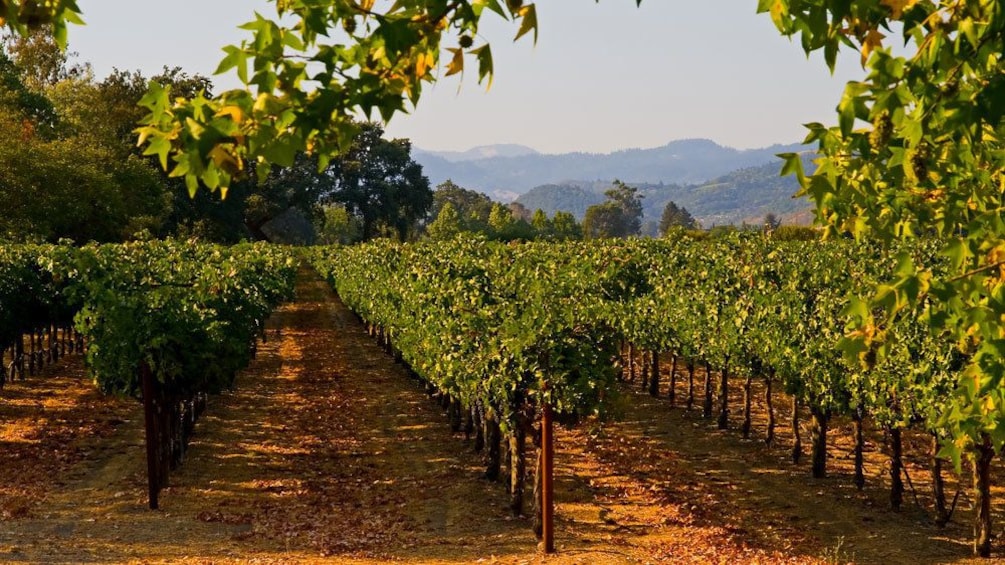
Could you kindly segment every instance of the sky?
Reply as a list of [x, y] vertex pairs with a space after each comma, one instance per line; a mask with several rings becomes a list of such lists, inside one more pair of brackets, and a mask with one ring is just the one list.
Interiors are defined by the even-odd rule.
[[[818, 54], [807, 59], [798, 43], [780, 36], [766, 14], [755, 14], [757, 0], [644, 0], [638, 9], [632, 0], [539, 0], [537, 4], [540, 33], [536, 46], [528, 35], [514, 44], [515, 26], [494, 16], [483, 25], [481, 36], [492, 43], [496, 74], [491, 90], [477, 84], [474, 71], [463, 79], [448, 77], [426, 90], [413, 114], [396, 116], [387, 127], [388, 136], [410, 138], [416, 146], [431, 150], [462, 150], [481, 145], [515, 142], [548, 153], [579, 151], [604, 153], [629, 148], [661, 146], [675, 139], [706, 138], [731, 147], [750, 148], [802, 141], [806, 121], [832, 122], [844, 83], [863, 76], [855, 53], [842, 58], [833, 77]], [[70, 50], [79, 53], [79, 61], [91, 63], [100, 78], [115, 68], [155, 73], [165, 65], [182, 67], [189, 72], [211, 75], [222, 57], [221, 46], [239, 42], [246, 34], [236, 26], [251, 19], [255, 10], [274, 15], [274, 8], [264, 0], [78, 0], [88, 25], [70, 31]], [[212, 77], [220, 90], [237, 86], [235, 77]]]

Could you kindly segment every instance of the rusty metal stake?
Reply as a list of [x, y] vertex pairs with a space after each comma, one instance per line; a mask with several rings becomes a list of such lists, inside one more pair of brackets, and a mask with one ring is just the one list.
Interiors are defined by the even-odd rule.
[[555, 553], [554, 536], [554, 502], [553, 479], [553, 430], [552, 413], [550, 404], [545, 402], [542, 409], [541, 432], [541, 438], [543, 454], [541, 469], [543, 476], [541, 492], [542, 522], [542, 544], [544, 553]]
[[159, 435], [157, 431], [157, 425], [154, 378], [148, 364], [144, 361], [140, 367], [141, 382], [144, 408], [147, 464], [149, 508], [153, 510], [158, 509], [158, 498], [160, 485], [158, 460], [159, 444]]

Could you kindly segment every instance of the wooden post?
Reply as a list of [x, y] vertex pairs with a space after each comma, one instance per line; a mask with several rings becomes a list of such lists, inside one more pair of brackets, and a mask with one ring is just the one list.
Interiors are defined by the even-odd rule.
[[158, 464], [159, 444], [159, 435], [157, 431], [157, 421], [155, 396], [156, 392], [156, 387], [152, 373], [148, 364], [144, 361], [140, 367], [142, 389], [144, 409], [147, 463], [149, 508], [153, 510], [158, 509], [158, 499], [160, 484], [160, 468]]
[[543, 476], [541, 495], [542, 519], [542, 546], [545, 553], [555, 553], [554, 536], [554, 515], [553, 468], [553, 427], [551, 407], [549, 403], [545, 402], [542, 408], [541, 435], [542, 451], [542, 462], [541, 469]]

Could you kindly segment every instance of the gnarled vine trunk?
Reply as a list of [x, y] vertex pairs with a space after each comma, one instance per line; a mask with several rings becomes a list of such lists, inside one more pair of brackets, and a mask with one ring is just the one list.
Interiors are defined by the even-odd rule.
[[864, 467], [863, 469], [864, 459], [864, 435], [863, 430], [864, 408], [860, 403], [853, 412], [852, 417], [853, 426], [854, 452], [854, 470], [853, 483], [858, 490], [862, 490], [865, 484]]
[[628, 348], [627, 360], [629, 381], [634, 384], [636, 378], [635, 348], [633, 343], [629, 343]]
[[651, 366], [650, 373], [649, 394], [653, 397], [658, 397], [660, 386], [659, 354], [657, 350], [652, 350], [650, 353]]
[[465, 436], [465, 440], [471, 440], [471, 435], [474, 431], [474, 418], [472, 408], [466, 408], [461, 404], [460, 409], [463, 416], [463, 421], [462, 430]]
[[890, 468], [891, 484], [890, 500], [891, 506], [894, 510], [900, 510], [903, 500], [904, 487], [903, 480], [902, 439], [901, 428], [891, 427], [889, 431], [891, 458]]
[[765, 378], [765, 386], [764, 399], [767, 410], [767, 427], [765, 435], [765, 444], [769, 446], [773, 444], [775, 436], [775, 415], [772, 400], [772, 389], [773, 371], [769, 376]]
[[975, 447], [974, 468], [974, 483], [976, 498], [975, 529], [974, 550], [976, 555], [982, 557], [990, 557], [992, 536], [991, 497], [991, 481], [990, 470], [994, 452], [990, 436], [986, 433], [981, 433], [981, 442]]
[[812, 476], [815, 478], [822, 478], [826, 477], [827, 434], [830, 416], [829, 412], [822, 410], [815, 405], [811, 405], [811, 409], [812, 425], [811, 429], [812, 447]]
[[673, 354], [672, 359], [670, 377], [668, 394], [668, 398], [670, 406], [674, 407], [676, 392], [675, 394], [676, 380], [677, 356]]
[[479, 402], [474, 402], [471, 408], [471, 412], [473, 420], [474, 433], [475, 435], [473, 448], [475, 452], [480, 452], [484, 449], [485, 443], [485, 424], [481, 407]]
[[794, 464], [798, 464], [801, 458], [802, 452], [802, 446], [799, 422], [799, 407], [800, 403], [797, 396], [793, 396], [791, 406], [791, 429], [793, 436], [793, 445], [791, 451], [791, 458]]
[[728, 419], [729, 409], [728, 405], [729, 359], [727, 356], [720, 375], [720, 389], [719, 393], [720, 401], [720, 408], [717, 423], [718, 429], [724, 430], [728, 428]]
[[463, 422], [462, 419], [462, 410], [460, 400], [452, 396], [447, 396], [448, 408], [448, 415], [451, 432], [456, 433], [461, 431]]
[[494, 414], [485, 414], [485, 438], [487, 445], [487, 456], [485, 478], [496, 482], [500, 478], [501, 460], [501, 430]]
[[649, 376], [650, 365], [647, 361], [648, 351], [643, 349], [640, 353], [641, 377], [641, 388], [640, 390], [644, 392], [648, 390], [649, 384]]
[[695, 393], [694, 379], [695, 363], [693, 359], [688, 359], [687, 365], [688, 375], [688, 380], [687, 393], [685, 405], [686, 409], [689, 413], [694, 404], [695, 397], [694, 393]]
[[752, 418], [751, 414], [752, 404], [752, 371], [746, 375], [743, 387], [743, 422], [741, 426], [741, 431], [743, 439], [749, 439], [752, 426]]
[[950, 517], [950, 513], [946, 501], [944, 485], [944, 479], [942, 475], [942, 461], [938, 456], [940, 448], [938, 437], [935, 433], [931, 433], [930, 469], [936, 518], [934, 523], [940, 528], [944, 527], [948, 524]]
[[524, 480], [526, 472], [525, 447], [525, 430], [523, 424], [518, 424], [510, 436], [509, 446], [510, 462], [510, 509], [513, 516], [518, 517], [523, 514], [524, 494]]
[[704, 391], [705, 395], [703, 405], [702, 417], [709, 420], [712, 416], [713, 408], [712, 372], [710, 363], [706, 361], [705, 366]]

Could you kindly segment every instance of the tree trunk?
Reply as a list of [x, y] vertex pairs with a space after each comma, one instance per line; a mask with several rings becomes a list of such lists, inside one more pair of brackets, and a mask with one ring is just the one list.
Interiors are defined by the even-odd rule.
[[815, 406], [811, 406], [812, 425], [811, 429], [812, 445], [812, 476], [815, 478], [822, 478], [826, 477], [827, 435], [827, 431], [829, 420], [829, 413], [820, 409]]
[[475, 402], [472, 406], [471, 410], [474, 423], [474, 431], [475, 435], [474, 442], [474, 452], [480, 452], [484, 449], [485, 443], [485, 423], [483, 417], [483, 413], [479, 402]]
[[865, 483], [864, 470], [863, 466], [864, 460], [863, 454], [864, 448], [863, 419], [864, 421], [864, 408], [860, 403], [852, 413], [854, 444], [854, 472], [853, 483], [859, 491], [863, 490]]
[[35, 331], [33, 327], [29, 332], [28, 337], [29, 335], [29, 365], [28, 372], [29, 376], [33, 376], [35, 374], [36, 362], [36, 350]]
[[902, 504], [904, 489], [902, 468], [903, 470], [902, 449], [902, 436], [900, 428], [890, 428], [889, 433], [891, 452], [891, 463], [890, 467], [891, 483], [890, 501], [891, 507], [895, 510], [899, 510]]
[[944, 486], [944, 480], [942, 474], [942, 462], [938, 455], [940, 447], [937, 434], [932, 434], [930, 465], [930, 471], [932, 480], [933, 496], [936, 513], [935, 525], [940, 528], [944, 527], [949, 523], [950, 515], [946, 502]]
[[752, 372], [746, 375], [743, 387], [743, 400], [744, 404], [743, 411], [743, 422], [741, 427], [742, 437], [745, 439], [749, 439], [752, 425], [752, 417], [751, 413], [752, 403]]
[[673, 354], [672, 359], [670, 378], [668, 394], [668, 398], [670, 406], [673, 407], [675, 402], [676, 373], [677, 363], [677, 356]]
[[981, 443], [976, 446], [974, 466], [974, 485], [976, 493], [976, 510], [974, 547], [975, 555], [986, 558], [990, 556], [991, 551], [992, 531], [991, 502], [990, 498], [991, 481], [990, 470], [994, 452], [990, 436], [986, 433], [981, 433]]
[[470, 440], [474, 429], [474, 420], [473, 411], [471, 408], [465, 409], [461, 405], [460, 410], [463, 416], [463, 424], [462, 429], [465, 436], [465, 440]]
[[525, 447], [526, 432], [522, 424], [518, 424], [510, 437], [510, 507], [513, 516], [518, 517], [523, 514], [524, 494], [524, 480], [526, 472]]
[[713, 408], [713, 396], [712, 373], [710, 363], [706, 362], [705, 365], [704, 391], [705, 395], [704, 399], [702, 417], [706, 419], [711, 419]]
[[19, 339], [17, 340], [18, 346], [18, 368], [19, 380], [24, 381], [26, 377], [26, 354], [24, 348], [24, 343], [23, 336], [19, 336]]
[[488, 448], [487, 457], [487, 468], [485, 474], [485, 478], [492, 481], [498, 481], [500, 477], [501, 459], [501, 433], [499, 424], [494, 414], [485, 414], [484, 416], [486, 429], [485, 434]]
[[650, 364], [646, 362], [648, 351], [643, 349], [640, 353], [641, 377], [641, 388], [640, 390], [644, 392], [648, 390], [649, 384], [649, 374]]
[[620, 382], [625, 380], [625, 369], [627, 366], [627, 343], [623, 338], [620, 342], [618, 350], [618, 361], [617, 365], [620, 369], [617, 374], [617, 380]]
[[765, 378], [765, 389], [764, 398], [767, 411], [767, 426], [765, 438], [765, 444], [770, 447], [773, 443], [775, 435], [775, 417], [772, 400], [772, 382], [773, 374], [769, 374], [769, 376]]
[[720, 389], [719, 393], [720, 399], [720, 408], [717, 423], [718, 429], [723, 430], [728, 429], [728, 419], [729, 411], [728, 396], [729, 390], [728, 386], [729, 370], [729, 359], [727, 356], [720, 375]]
[[636, 379], [635, 349], [634, 344], [629, 343], [628, 348], [628, 354], [627, 358], [629, 382], [634, 383]]
[[791, 458], [794, 464], [798, 464], [802, 454], [802, 446], [800, 434], [799, 417], [799, 401], [798, 397], [794, 396], [792, 397], [791, 424], [791, 429], [794, 437], [791, 453]]
[[693, 359], [688, 359], [687, 365], [688, 375], [688, 380], [687, 393], [685, 405], [686, 411], [690, 412], [694, 404], [695, 396], [694, 377], [695, 363]]
[[500, 456], [501, 462], [500, 477], [500, 481], [506, 489], [507, 493], [511, 493], [511, 481], [513, 465], [510, 438], [509, 434], [506, 436], [501, 436], [500, 445]]
[[448, 413], [450, 428], [452, 433], [457, 433], [461, 431], [462, 427], [462, 415], [461, 404], [459, 400], [451, 396], [449, 396]]
[[649, 393], [654, 398], [659, 396], [660, 382], [659, 354], [657, 350], [652, 350], [650, 353], [651, 361]]

